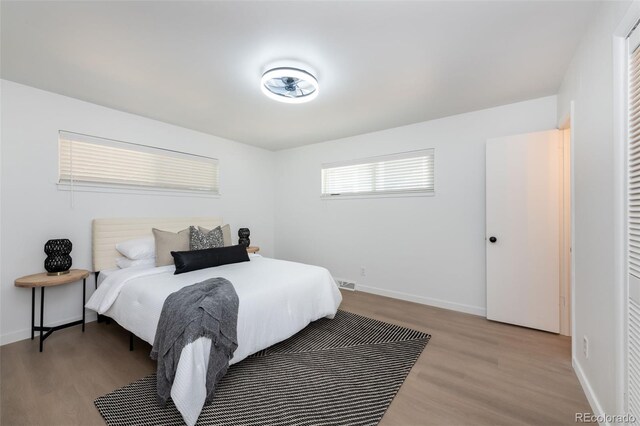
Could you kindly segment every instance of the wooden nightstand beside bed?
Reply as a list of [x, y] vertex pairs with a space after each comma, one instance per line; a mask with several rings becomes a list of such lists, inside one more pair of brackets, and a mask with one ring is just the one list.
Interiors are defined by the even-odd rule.
[[[51, 335], [54, 331], [81, 324], [83, 333], [85, 329], [85, 309], [84, 307], [86, 295], [86, 279], [89, 275], [89, 271], [81, 269], [71, 269], [68, 274], [53, 276], [43, 273], [35, 274], [22, 277], [15, 280], [15, 287], [32, 288], [31, 321], [31, 338], [33, 341], [35, 330], [40, 332], [39, 352], [42, 352], [44, 340]], [[43, 325], [45, 288], [72, 283], [83, 280], [82, 311], [82, 320], [79, 320], [56, 326], [49, 327]], [[37, 286], [41, 289], [40, 306], [40, 326], [35, 326], [35, 294]], [[43, 336], [43, 331], [46, 332]]]

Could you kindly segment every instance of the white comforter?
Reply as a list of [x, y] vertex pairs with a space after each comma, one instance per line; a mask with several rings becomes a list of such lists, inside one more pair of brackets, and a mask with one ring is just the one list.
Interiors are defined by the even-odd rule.
[[[290, 337], [317, 319], [334, 316], [342, 298], [329, 271], [320, 267], [266, 258], [251, 254], [250, 261], [174, 275], [174, 266], [151, 268], [131, 268], [114, 271], [105, 278], [85, 306], [113, 318], [122, 326], [152, 345], [164, 301], [168, 295], [183, 287], [214, 277], [224, 277], [233, 284], [240, 300], [237, 326], [238, 346], [230, 363], [234, 364], [254, 353]], [[194, 425], [203, 406], [206, 393], [206, 374], [211, 340], [202, 338], [183, 349], [171, 393], [173, 401], [188, 425]]]

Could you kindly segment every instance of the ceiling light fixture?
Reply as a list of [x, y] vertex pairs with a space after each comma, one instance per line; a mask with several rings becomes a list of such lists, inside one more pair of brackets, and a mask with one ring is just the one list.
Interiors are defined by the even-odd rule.
[[301, 69], [286, 67], [280, 67], [271, 69], [264, 73], [261, 80], [261, 91], [268, 97], [279, 102], [290, 103], [302, 103], [310, 101], [316, 98], [318, 94], [319, 88], [317, 79], [311, 74]]

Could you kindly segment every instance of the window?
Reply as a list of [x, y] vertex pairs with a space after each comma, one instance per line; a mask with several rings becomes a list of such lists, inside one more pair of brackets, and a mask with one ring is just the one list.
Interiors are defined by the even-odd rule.
[[77, 184], [98, 187], [138, 189], [190, 191], [214, 195], [219, 194], [218, 171], [218, 159], [211, 158], [140, 145], [62, 131], [59, 131], [59, 183], [73, 186]]
[[322, 165], [322, 186], [321, 191], [322, 197], [332, 197], [356, 195], [374, 195], [418, 193], [434, 193], [434, 149], [423, 150], [369, 158], [346, 162], [328, 164]]

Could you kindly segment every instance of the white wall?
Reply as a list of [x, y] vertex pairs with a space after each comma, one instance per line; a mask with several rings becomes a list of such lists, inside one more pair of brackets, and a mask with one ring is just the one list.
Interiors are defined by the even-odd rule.
[[[485, 140], [489, 138], [556, 128], [556, 97], [543, 98], [338, 140], [277, 152], [276, 255], [281, 258], [326, 266], [337, 277], [357, 280], [358, 289], [476, 314], [484, 315], [486, 306], [485, 271]], [[320, 200], [320, 169], [322, 163], [421, 149], [435, 147], [435, 196], [425, 197]], [[360, 267], [365, 267], [366, 276], [361, 276]]]
[[[622, 281], [616, 278], [616, 240], [614, 224], [618, 221], [617, 215], [616, 182], [622, 179], [615, 167], [614, 114], [614, 70], [612, 44], [614, 32], [628, 9], [630, 1], [604, 2], [585, 34], [566, 74], [558, 95], [558, 122], [563, 121], [569, 113], [571, 101], [574, 101], [573, 137], [574, 211], [575, 218], [573, 255], [575, 264], [574, 313], [574, 366], [595, 412], [612, 414], [619, 413], [623, 398], [620, 381], [621, 366], [619, 361], [621, 346], [619, 315]], [[589, 358], [585, 357], [582, 350], [583, 335], [589, 338]]]
[[[91, 220], [97, 217], [120, 217], [221, 215], [230, 224], [237, 239], [237, 227], [247, 226], [252, 230], [252, 243], [261, 246], [262, 253], [272, 256], [274, 231], [274, 153], [212, 136], [2, 80], [1, 211], [1, 232], [0, 342], [5, 343], [25, 338], [29, 335], [30, 319], [30, 290], [14, 287], [14, 279], [23, 275], [43, 271], [43, 245], [50, 238], [69, 238], [73, 243], [73, 267], [91, 269]], [[72, 209], [69, 191], [59, 191], [56, 186], [58, 133], [60, 129], [220, 158], [221, 197], [217, 199], [160, 195], [113, 194], [77, 191]], [[81, 284], [73, 284], [46, 290], [45, 324], [54, 324], [80, 318]], [[94, 286], [92, 279], [87, 284], [89, 297]]]

